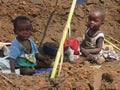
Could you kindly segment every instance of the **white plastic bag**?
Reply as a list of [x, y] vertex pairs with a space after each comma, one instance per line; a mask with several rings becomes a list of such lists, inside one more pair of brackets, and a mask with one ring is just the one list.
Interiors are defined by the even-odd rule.
[[0, 57], [0, 68], [1, 70], [6, 69], [10, 69], [10, 66], [8, 58], [7, 60], [8, 56], [5, 57]]
[[[11, 73], [9, 61], [7, 58], [10, 56], [6, 56], [4, 57], [0, 57], [0, 72], [5, 73]], [[20, 75], [20, 69], [15, 69], [16, 74]]]
[[[10, 69], [5, 69], [0, 71], [3, 73], [9, 73], [10, 75], [11, 71]], [[20, 75], [20, 69], [15, 69], [16, 74]]]

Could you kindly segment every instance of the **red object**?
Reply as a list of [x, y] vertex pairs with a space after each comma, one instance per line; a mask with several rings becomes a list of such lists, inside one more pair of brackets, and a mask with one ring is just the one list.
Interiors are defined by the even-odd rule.
[[79, 47], [79, 43], [77, 39], [72, 39], [68, 40], [65, 40], [64, 45], [65, 50], [66, 48], [70, 47], [74, 50], [74, 54], [77, 55], [79, 54], [78, 47]]

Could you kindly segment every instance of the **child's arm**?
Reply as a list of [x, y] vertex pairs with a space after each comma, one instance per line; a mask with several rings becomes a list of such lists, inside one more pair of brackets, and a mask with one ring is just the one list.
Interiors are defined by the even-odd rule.
[[96, 42], [97, 44], [96, 48], [92, 49], [86, 49], [82, 47], [81, 46], [81, 50], [80, 51], [84, 54], [82, 55], [88, 56], [90, 54], [96, 54], [100, 52], [102, 48], [103, 42], [104, 39], [101, 37], [99, 38], [98, 38], [97, 42]]
[[40, 54], [38, 52], [36, 55], [36, 59], [41, 60], [45, 60], [49, 58], [46, 58]]
[[[45, 67], [44, 65], [43, 69], [44, 67], [51, 68], [53, 67], [53, 60], [43, 56], [40, 54], [36, 54], [36, 59], [43, 63], [44, 63]], [[39, 63], [38, 62], [38, 64], [39, 64]], [[38, 65], [38, 67], [39, 67], [39, 66]]]
[[12, 73], [15, 73], [15, 60], [14, 60], [11, 58], [9, 58], [10, 64], [10, 68]]

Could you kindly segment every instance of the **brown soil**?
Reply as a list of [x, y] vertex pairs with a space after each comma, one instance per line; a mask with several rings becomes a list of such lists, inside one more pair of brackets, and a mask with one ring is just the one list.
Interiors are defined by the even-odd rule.
[[[84, 61], [84, 57], [80, 57], [79, 61], [83, 61], [83, 62], [79, 63], [80, 64], [71, 64], [68, 62], [64, 62], [63, 65], [62, 69], [61, 74], [54, 79], [49, 79], [50, 75], [50, 73], [46, 73], [30, 76], [25, 76], [13, 74], [6, 74], [0, 73], [0, 90], [100, 90], [98, 89], [107, 90], [119, 90], [120, 86], [120, 61], [107, 62], [103, 64], [101, 68], [97, 69], [98, 68], [89, 67], [92, 65], [87, 62], [88, 61]], [[11, 41], [15, 36], [13, 29], [12, 22], [15, 17], [19, 15], [25, 15], [29, 17], [32, 21], [34, 29], [31, 38], [34, 40], [38, 47], [42, 46], [42, 43], [49, 42], [59, 43], [61, 39], [62, 35], [66, 22], [72, 1], [73, 0], [59, 0], [56, 10], [54, 10], [55, 4], [57, 0], [0, 0], [0, 30], [1, 34], [0, 37], [0, 41], [7, 42], [11, 42]], [[120, 42], [119, 44], [120, 36], [120, 4], [120, 0], [88, 0], [87, 3], [79, 4], [77, 4], [74, 15], [72, 20], [71, 27], [72, 38], [77, 37], [81, 37], [84, 33], [85, 32], [88, 13], [95, 8], [101, 8], [105, 11], [106, 15], [105, 23], [104, 24], [101, 28], [101, 29], [105, 34], [107, 39], [113, 42], [116, 46], [120, 47]]]

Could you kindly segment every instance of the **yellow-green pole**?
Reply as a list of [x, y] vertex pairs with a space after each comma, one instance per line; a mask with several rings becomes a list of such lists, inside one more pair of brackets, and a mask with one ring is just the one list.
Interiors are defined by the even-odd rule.
[[72, 4], [69, 15], [67, 20], [66, 25], [64, 29], [62, 38], [59, 46], [55, 60], [53, 68], [51, 75], [50, 79], [51, 78], [54, 78], [55, 76], [56, 72], [59, 62], [61, 55], [63, 47], [64, 42], [66, 38], [68, 31], [68, 26], [70, 25], [72, 17], [76, 4], [76, 1], [78, 0], [73, 0]]
[[111, 45], [115, 48], [120, 51], [120, 48], [119, 48], [112, 43], [106, 39], [105, 38], [105, 42], [106, 42]]

